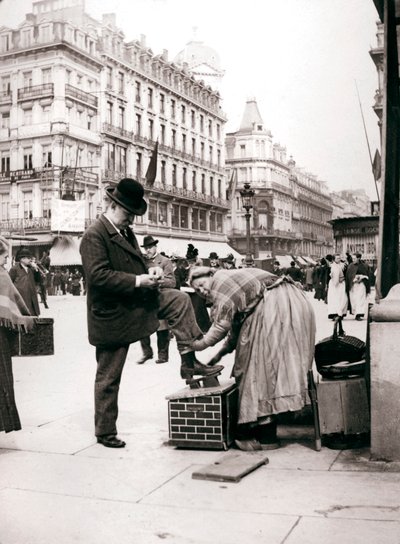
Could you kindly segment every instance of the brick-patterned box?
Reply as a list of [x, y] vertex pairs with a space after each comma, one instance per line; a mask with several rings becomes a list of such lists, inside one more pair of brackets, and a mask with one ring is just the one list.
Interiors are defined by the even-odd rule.
[[227, 449], [234, 440], [234, 433], [237, 417], [238, 392], [235, 383], [229, 382], [215, 387], [194, 389], [186, 388], [166, 397], [168, 401], [169, 429], [169, 444], [179, 447], [207, 449]]

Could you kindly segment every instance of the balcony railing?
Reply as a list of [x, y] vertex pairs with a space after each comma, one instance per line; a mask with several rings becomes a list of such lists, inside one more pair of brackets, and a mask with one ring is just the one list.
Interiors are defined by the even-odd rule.
[[25, 231], [32, 231], [37, 230], [50, 229], [51, 223], [51, 219], [43, 217], [36, 217], [38, 218], [26, 219], [13, 219], [0, 221], [0, 228], [2, 232], [17, 233], [22, 233]]
[[[293, 232], [289, 231], [283, 231], [279, 229], [265, 228], [266, 229], [260, 228], [256, 229], [251, 227], [251, 234], [262, 237], [263, 236], [285, 238], [291, 239], [298, 238], [298, 233]], [[239, 229], [235, 228], [231, 230], [232, 235], [239, 236], [246, 236], [246, 229]]]
[[0, 104], [5, 104], [10, 103], [12, 102], [12, 98], [11, 91], [2, 91], [4, 92], [0, 92]]
[[41, 97], [50, 96], [54, 96], [54, 83], [47, 83], [45, 84], [39, 85], [21, 88], [22, 89], [18, 89], [18, 100], [31, 99]]
[[146, 184], [145, 180], [141, 180], [146, 190], [150, 191], [154, 191], [163, 195], [168, 194], [180, 197], [186, 199], [190, 201], [196, 201], [219, 206], [221, 207], [228, 208], [230, 207], [230, 203], [226, 200], [219, 197], [214, 196], [201, 193], [187, 189], [170, 185], [166, 185], [161, 183], [155, 183], [151, 185]]
[[78, 100], [83, 103], [88, 104], [96, 108], [97, 108], [98, 104], [98, 98], [89, 93], [86, 92], [69, 84], [65, 84], [65, 92], [66, 96], [68, 96]]
[[126, 130], [120, 127], [115, 126], [109, 123], [103, 123], [102, 127], [102, 131], [112, 135], [121, 138], [130, 142], [132, 142], [134, 137], [134, 136], [133, 132], [129, 131]]

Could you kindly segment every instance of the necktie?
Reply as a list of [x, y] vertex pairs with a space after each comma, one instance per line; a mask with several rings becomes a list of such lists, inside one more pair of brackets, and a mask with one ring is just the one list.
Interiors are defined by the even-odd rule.
[[122, 236], [130, 243], [129, 237], [128, 234], [125, 229], [120, 229], [120, 231], [119, 231]]

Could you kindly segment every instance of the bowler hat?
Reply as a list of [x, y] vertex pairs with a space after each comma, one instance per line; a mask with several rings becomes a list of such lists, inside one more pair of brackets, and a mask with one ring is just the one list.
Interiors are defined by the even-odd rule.
[[216, 252], [211, 252], [209, 256], [209, 259], [214, 260], [220, 259], [219, 258]]
[[33, 257], [32, 253], [27, 248], [23, 248], [17, 252], [16, 256], [16, 260], [19, 260], [24, 257], [31, 258]]
[[233, 263], [235, 259], [234, 258], [233, 254], [228, 254], [229, 255], [225, 258], [221, 260], [224, 262], [231, 263]]
[[147, 202], [143, 199], [144, 193], [144, 188], [139, 182], [131, 178], [124, 178], [118, 182], [117, 187], [107, 187], [106, 192], [109, 198], [128, 211], [136, 215], [143, 215], [147, 209]]
[[147, 248], [145, 247], [151, 247], [157, 244], [158, 244], [159, 240], [155, 239], [150, 235], [146, 235], [143, 240], [143, 243], [141, 247]]

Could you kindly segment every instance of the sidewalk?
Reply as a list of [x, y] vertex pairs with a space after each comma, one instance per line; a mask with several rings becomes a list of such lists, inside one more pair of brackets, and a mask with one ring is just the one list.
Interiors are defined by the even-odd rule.
[[[314, 451], [312, 426], [280, 426], [279, 431], [283, 444], [282, 448], [268, 453], [269, 463], [242, 479], [240, 483], [221, 483], [191, 479], [192, 472], [226, 454], [218, 451], [180, 450], [168, 446], [168, 417], [166, 396], [182, 388], [179, 372], [179, 358], [173, 343], [171, 363], [157, 366], [152, 360], [141, 366], [134, 364], [141, 351], [137, 345], [131, 346], [121, 384], [120, 397], [119, 434], [127, 443], [126, 449], [114, 450], [98, 445], [93, 435], [93, 384], [95, 369], [94, 349], [87, 342], [85, 298], [68, 296], [49, 298], [49, 308], [42, 316], [55, 318], [55, 357], [14, 358], [15, 392], [23, 430], [8, 434], [0, 433], [0, 544], [115, 544], [151, 544], [163, 541], [173, 544], [241, 543], [286, 544], [400, 544], [400, 469], [397, 463], [369, 462], [369, 449], [337, 451], [324, 448], [319, 452]], [[326, 305], [312, 299], [317, 318], [318, 339], [331, 334], [332, 322], [328, 320]], [[350, 317], [343, 322], [346, 333], [365, 338], [366, 321], [356, 322]], [[228, 381], [233, 360], [232, 355], [225, 358], [222, 381]], [[216, 349], [199, 354], [205, 362]]]

